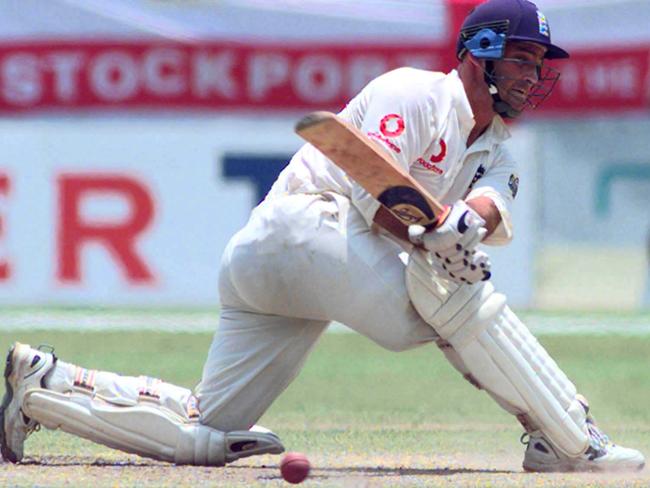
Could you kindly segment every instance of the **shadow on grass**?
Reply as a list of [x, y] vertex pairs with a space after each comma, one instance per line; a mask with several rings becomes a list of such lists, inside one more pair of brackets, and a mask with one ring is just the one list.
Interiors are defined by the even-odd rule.
[[[398, 467], [400, 468], [380, 467], [362, 467], [316, 468], [316, 472], [326, 474], [311, 474], [309, 479], [326, 479], [335, 474], [344, 475], [360, 474], [365, 476], [374, 477], [426, 476], [448, 476], [462, 474], [479, 474], [508, 475], [521, 473], [519, 471], [488, 469], [450, 468], [428, 468], [430, 469]], [[233, 466], [228, 469], [249, 469], [252, 467], [238, 466]], [[260, 476], [260, 479], [278, 479], [278, 476]], [[271, 466], [264, 466], [267, 468]]]
[[407, 468], [403, 467], [397, 468], [375, 467], [351, 467], [349, 468], [328, 468], [320, 469], [318, 471], [348, 473], [358, 473], [379, 476], [444, 476], [458, 474], [511, 474], [515, 471], [488, 469], [452, 468], [431, 468], [427, 469], [419, 468]]
[[[315, 470], [326, 475], [313, 475], [312, 478], [327, 478], [329, 474], [361, 474], [373, 476], [445, 476], [461, 474], [514, 474], [520, 471], [488, 469], [454, 468], [433, 468], [425, 469], [421, 468], [368, 466], [359, 466], [355, 467], [320, 467]], [[113, 460], [100, 458], [62, 455], [58, 456], [26, 457], [18, 466], [66, 467], [73, 466], [110, 467], [145, 468], [210, 468], [205, 466], [192, 466], [188, 465], [180, 466], [168, 463], [151, 460]], [[242, 465], [230, 465], [225, 468], [231, 470], [257, 470], [280, 469], [276, 464], [258, 466]], [[260, 476], [266, 479], [275, 479], [277, 476]]]
[[163, 467], [176, 467], [175, 465], [163, 462], [159, 462], [152, 460], [112, 460], [93, 457], [73, 456], [63, 455], [59, 456], [27, 457], [14, 466], [33, 466], [56, 467], [82, 466], [111, 467], [131, 467], [140, 468]]

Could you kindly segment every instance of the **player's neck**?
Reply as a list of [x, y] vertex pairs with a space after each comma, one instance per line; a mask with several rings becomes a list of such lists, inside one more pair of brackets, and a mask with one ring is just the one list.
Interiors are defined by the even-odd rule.
[[489, 124], [478, 127], [480, 126], [476, 125], [474, 126], [469, 135], [466, 143], [466, 147], [470, 147], [482, 134], [486, 131]]
[[475, 124], [470, 133], [467, 143], [468, 147], [487, 129], [495, 115], [492, 96], [489, 93], [487, 85], [484, 80], [483, 67], [474, 60], [466, 58], [459, 63], [458, 71], [468, 100], [473, 113]]
[[474, 90], [467, 92], [469, 102], [472, 109], [474, 121], [475, 123], [470, 134], [467, 146], [471, 145], [472, 140], [472, 136], [474, 136], [474, 140], [480, 136], [488, 127], [491, 123], [495, 115], [492, 98], [487, 92], [487, 88], [484, 89], [486, 93], [482, 93], [484, 88], [478, 85]]
[[468, 137], [466, 146], [469, 147], [485, 132], [490, 125], [495, 115], [490, 98], [490, 103], [487, 107], [483, 99], [479, 100], [479, 103], [472, 104], [472, 98], [468, 95], [474, 118], [474, 125]]

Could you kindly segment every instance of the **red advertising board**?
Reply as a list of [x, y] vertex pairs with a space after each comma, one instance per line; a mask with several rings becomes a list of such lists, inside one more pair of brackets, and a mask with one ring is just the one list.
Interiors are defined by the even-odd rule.
[[[283, 110], [339, 109], [371, 79], [388, 70], [405, 65], [444, 71], [453, 65], [453, 47], [449, 45], [341, 45], [335, 44], [285, 45], [251, 44], [215, 41], [199, 45], [149, 41], [107, 42], [58, 42], [4, 43], [0, 48], [0, 112], [7, 114], [46, 110], [128, 109]], [[542, 113], [569, 113], [578, 115], [586, 111], [616, 112], [649, 108], [650, 44], [592, 49], [574, 49], [571, 58], [558, 64], [562, 77], [554, 93], [540, 109]]]
[[561, 78], [551, 97], [541, 107], [542, 112], [565, 112], [578, 114], [593, 111], [619, 112], [629, 110], [650, 109], [650, 45], [643, 46], [627, 46], [572, 50], [570, 59], [555, 63], [561, 72]]
[[258, 45], [217, 42], [195, 45], [147, 42], [107, 42], [75, 43], [56, 41], [0, 46], [0, 110], [7, 112], [43, 109], [110, 108], [279, 109], [342, 106], [371, 79], [392, 68], [408, 65], [430, 69], [442, 69], [442, 49], [429, 46], [361, 46], [315, 45], [307, 47]]

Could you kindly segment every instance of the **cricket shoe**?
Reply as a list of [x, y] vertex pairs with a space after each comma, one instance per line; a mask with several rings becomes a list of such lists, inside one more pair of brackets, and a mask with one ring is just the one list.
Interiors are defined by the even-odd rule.
[[6, 361], [5, 373], [5, 394], [0, 409], [0, 450], [4, 459], [14, 463], [21, 461], [23, 457], [23, 449], [25, 440], [29, 435], [40, 427], [39, 423], [25, 415], [22, 409], [23, 398], [26, 392], [32, 389], [45, 388], [44, 379], [47, 373], [52, 370], [57, 360], [52, 350], [48, 352], [32, 348], [28, 345], [16, 342], [10, 349]]
[[[614, 444], [597, 426], [593, 418], [587, 415], [587, 427], [589, 434], [589, 446], [584, 454], [576, 457], [570, 457], [564, 454], [556, 448], [538, 431], [522, 435], [522, 443], [527, 444], [523, 464], [524, 471], [534, 472], [629, 472], [640, 471], [645, 466], [645, 459], [642, 453], [634, 449], [627, 448]], [[588, 414], [588, 405], [585, 400], [583, 405]], [[528, 441], [524, 440], [528, 435]]]

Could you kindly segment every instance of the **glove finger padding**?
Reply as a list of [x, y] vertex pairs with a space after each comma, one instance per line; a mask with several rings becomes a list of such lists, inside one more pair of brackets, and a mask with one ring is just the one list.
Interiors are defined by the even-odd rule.
[[467, 258], [455, 263], [450, 263], [442, 262], [441, 265], [448, 278], [456, 282], [472, 284], [482, 281], [487, 281], [491, 276], [491, 264], [489, 260], [489, 256], [484, 252], [479, 250], [475, 252]]
[[483, 240], [487, 233], [487, 229], [482, 226], [478, 228], [472, 233], [466, 232], [456, 245], [456, 249], [460, 251], [459, 247], [465, 250], [471, 250], [475, 249], [478, 244]]
[[452, 273], [459, 274], [466, 268], [470, 266], [470, 262], [467, 258], [463, 258], [461, 261], [448, 263], [446, 261], [443, 263], [446, 270]]
[[450, 262], [462, 261], [463, 258], [468, 258], [474, 251], [476, 247], [487, 234], [487, 229], [481, 227], [471, 238], [468, 242], [463, 242], [461, 241], [451, 248], [440, 250], [432, 253], [438, 258]]
[[451, 270], [463, 268], [461, 267], [466, 266], [471, 258], [471, 253], [460, 252], [455, 255], [451, 256], [447, 258], [440, 258], [436, 256], [440, 262], [446, 264], [446, 268]]
[[488, 254], [482, 251], [477, 251], [474, 256], [474, 259], [470, 265], [470, 271], [477, 271], [476, 275], [483, 275], [479, 279], [472, 282], [484, 281], [488, 281], [491, 277], [491, 263]]

